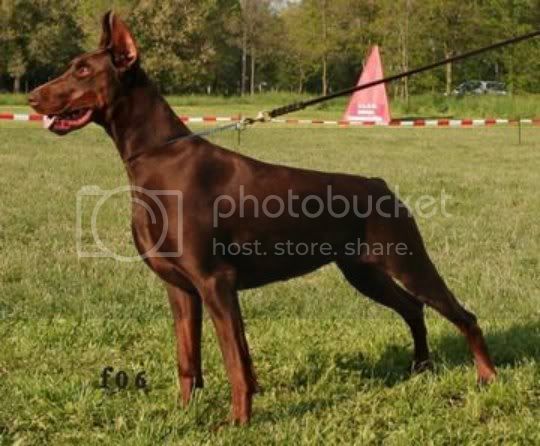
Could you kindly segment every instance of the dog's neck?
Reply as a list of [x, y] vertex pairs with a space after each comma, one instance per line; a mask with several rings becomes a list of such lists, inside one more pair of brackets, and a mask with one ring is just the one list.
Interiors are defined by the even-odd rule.
[[159, 93], [156, 87], [152, 84], [143, 70], [137, 67], [122, 84], [120, 92], [104, 118], [103, 125], [115, 143], [124, 162], [128, 162], [141, 154], [162, 149], [170, 140], [191, 134], [190, 130], [181, 122], [164, 98]]

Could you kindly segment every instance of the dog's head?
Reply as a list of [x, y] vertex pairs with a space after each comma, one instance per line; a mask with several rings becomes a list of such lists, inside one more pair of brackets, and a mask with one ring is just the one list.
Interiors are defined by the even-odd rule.
[[28, 99], [30, 105], [38, 112], [47, 116], [46, 122], [49, 130], [62, 135], [81, 128], [93, 121], [102, 123], [109, 107], [115, 100], [117, 95], [122, 94], [122, 86], [124, 78], [133, 70], [138, 67], [138, 52], [136, 44], [125, 23], [110, 11], [104, 15], [102, 21], [103, 29], [99, 49], [79, 56], [72, 60], [64, 74], [32, 91]]

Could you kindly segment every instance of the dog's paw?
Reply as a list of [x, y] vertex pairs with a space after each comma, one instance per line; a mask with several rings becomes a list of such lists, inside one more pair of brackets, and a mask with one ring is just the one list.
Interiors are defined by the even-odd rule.
[[477, 376], [477, 383], [479, 387], [485, 387], [491, 384], [495, 381], [497, 376], [496, 372], [488, 372], [490, 373], [486, 373]]
[[431, 360], [427, 359], [428, 360], [420, 361], [413, 361], [412, 365], [411, 366], [411, 374], [416, 375], [416, 374], [420, 374], [428, 371], [432, 371], [434, 368], [433, 362]]

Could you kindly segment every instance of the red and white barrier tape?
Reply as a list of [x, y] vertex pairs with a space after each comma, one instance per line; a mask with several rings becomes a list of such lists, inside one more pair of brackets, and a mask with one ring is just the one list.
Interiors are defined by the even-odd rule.
[[[389, 123], [361, 121], [353, 121], [337, 120], [339, 121], [319, 120], [287, 119], [273, 119], [272, 122], [290, 124], [336, 125], [346, 127], [350, 126], [377, 127], [473, 127], [518, 124], [519, 120], [503, 119], [435, 119], [431, 120], [427, 119], [407, 120], [393, 120]], [[521, 124], [540, 125], [540, 118], [538, 119], [521, 119]]]
[[6, 120], [27, 121], [40, 121], [40, 123], [43, 119], [43, 116], [38, 114], [20, 114], [8, 113], [0, 112], [0, 120]]
[[[378, 127], [382, 126], [387, 127], [477, 127], [516, 124], [520, 123], [526, 125], [535, 125], [540, 126], [540, 118], [533, 119], [523, 119], [519, 120], [505, 119], [428, 119], [406, 120], [393, 120], [389, 123], [371, 122], [361, 122], [338, 120], [296, 119], [272, 119], [273, 123], [297, 125], [329, 125], [345, 127], [351, 126], [374, 127]], [[237, 116], [226, 117], [208, 116], [199, 117], [180, 116], [181, 120], [186, 123], [207, 123], [238, 122], [241, 118]], [[27, 114], [5, 113], [0, 112], [0, 120], [31, 121], [42, 121], [44, 116], [37, 114]]]

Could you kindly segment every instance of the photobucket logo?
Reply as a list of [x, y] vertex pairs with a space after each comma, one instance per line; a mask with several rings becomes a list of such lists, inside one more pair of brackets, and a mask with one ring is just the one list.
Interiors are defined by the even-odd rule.
[[[179, 257], [182, 253], [182, 192], [175, 190], [150, 190], [136, 186], [124, 186], [109, 190], [102, 189], [98, 186], [85, 186], [78, 191], [76, 202], [76, 237], [77, 253], [79, 257], [107, 257], [123, 262], [131, 262], [150, 257]], [[146, 247], [145, 251], [135, 255], [125, 255], [118, 253], [121, 248], [118, 243], [104, 242], [102, 235], [111, 234], [110, 228], [105, 224], [100, 224], [99, 218], [101, 214], [111, 213], [116, 213], [118, 209], [118, 201], [125, 193], [132, 206], [132, 211], [145, 221], [149, 228], [154, 228], [159, 235], [151, 247]], [[165, 242], [167, 237], [176, 240], [174, 249], [164, 249]], [[131, 246], [131, 234], [128, 242]], [[166, 209], [164, 201], [169, 204]], [[130, 217], [125, 215], [126, 220]]]
[[384, 194], [352, 194], [348, 196], [341, 194], [335, 194], [332, 185], [328, 185], [324, 194], [309, 194], [302, 196], [291, 189], [287, 190], [286, 196], [273, 194], [263, 197], [258, 197], [245, 192], [245, 186], [241, 184], [237, 198], [230, 195], [221, 195], [216, 198], [213, 207], [213, 225], [218, 228], [220, 220], [236, 217], [241, 218], [259, 218], [263, 217], [272, 219], [284, 216], [295, 218], [305, 217], [311, 219], [316, 219], [324, 215], [337, 219], [345, 218], [353, 214], [360, 218], [366, 218], [374, 214], [386, 218], [396, 218], [405, 213], [409, 215], [413, 214], [420, 218], [430, 218], [439, 214], [445, 217], [451, 217], [446, 205], [451, 198], [443, 189], [439, 196], [425, 195], [414, 198], [399, 199], [399, 186], [394, 193], [389, 191]]

